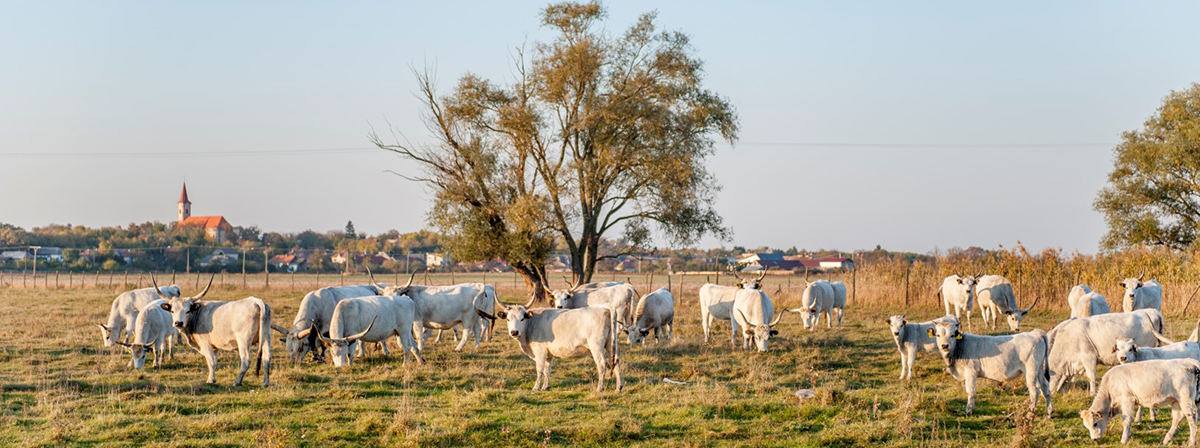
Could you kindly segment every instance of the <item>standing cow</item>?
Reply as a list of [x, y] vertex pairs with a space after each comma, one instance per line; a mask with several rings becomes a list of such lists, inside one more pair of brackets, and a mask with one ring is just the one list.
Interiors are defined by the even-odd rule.
[[674, 299], [669, 289], [664, 287], [644, 296], [638, 301], [634, 314], [634, 323], [625, 327], [630, 345], [640, 343], [644, 345], [649, 332], [653, 330], [656, 340], [670, 343], [673, 331]]
[[[253, 297], [229, 302], [201, 300], [210, 289], [212, 282], [211, 277], [208, 285], [198, 295], [185, 298], [170, 298], [160, 295], [166, 302], [161, 305], [162, 309], [172, 313], [173, 325], [182, 334], [189, 344], [204, 356], [208, 369], [207, 383], [214, 384], [218, 350], [239, 351], [240, 369], [234, 384], [239, 387], [251, 363], [251, 349], [257, 343], [259, 352], [256, 374], [261, 370], [263, 377], [263, 387], [269, 386], [270, 366], [270, 330], [273, 328], [286, 335], [287, 329], [271, 324], [271, 310], [263, 300]], [[152, 277], [157, 292], [157, 285]]]
[[1108, 426], [1110, 418], [1120, 413], [1122, 417], [1123, 428], [1121, 442], [1126, 445], [1129, 440], [1135, 411], [1142, 406], [1170, 406], [1172, 413], [1172, 424], [1163, 440], [1164, 445], [1169, 444], [1175, 433], [1181, 420], [1186, 420], [1189, 427], [1188, 446], [1195, 446], [1197, 433], [1197, 403], [1200, 399], [1200, 363], [1193, 359], [1171, 359], [1140, 362], [1113, 367], [1104, 376], [1090, 407], [1079, 412], [1082, 422], [1093, 440], [1099, 440]]
[[937, 352], [936, 340], [927, 333], [932, 328], [938, 323], [949, 322], [957, 323], [955, 316], [945, 316], [929, 321], [918, 323], [907, 322], [905, 315], [892, 315], [887, 321], [900, 355], [901, 367], [900, 379], [912, 379], [916, 352]]
[[140, 310], [151, 302], [158, 300], [160, 295], [170, 298], [180, 296], [180, 288], [176, 285], [170, 285], [162, 288], [158, 294], [154, 288], [143, 288], [125, 292], [117, 296], [112, 303], [109, 316], [106, 324], [97, 324], [100, 329], [104, 346], [109, 348], [119, 341], [124, 341], [133, 335], [133, 323]]
[[981, 311], [981, 315], [984, 321], [985, 329], [995, 329], [998, 316], [1002, 314], [1006, 316], [1010, 330], [1016, 332], [1020, 331], [1020, 323], [1024, 317], [1040, 300], [1040, 296], [1036, 298], [1034, 303], [1023, 309], [1018, 307], [1012, 283], [1004, 277], [996, 275], [985, 275], [980, 277], [976, 286], [976, 297]]
[[591, 354], [597, 369], [597, 391], [604, 391], [605, 381], [610, 372], [615, 377], [617, 391], [623, 390], [623, 383], [621, 379], [617, 335], [613, 330], [613, 316], [608, 307], [589, 307], [574, 309], [563, 309], [545, 308], [528, 309], [533, 300], [525, 305], [506, 305], [496, 300], [496, 315], [477, 310], [482, 317], [490, 319], [497, 318], [506, 320], [509, 333], [519, 344], [522, 352], [535, 362], [536, 377], [533, 390], [547, 390], [549, 386], [550, 369], [553, 358], [573, 358]]
[[762, 281], [766, 274], [764, 269], [757, 278], [743, 278], [738, 275], [739, 281], [735, 286], [725, 286], [707, 283], [701, 286], [699, 293], [699, 301], [702, 327], [705, 343], [709, 343], [713, 322], [717, 320], [730, 321], [733, 304], [737, 291], [744, 289], [761, 290]]
[[1096, 383], [1096, 370], [1098, 362], [1111, 366], [1120, 364], [1114, 349], [1119, 338], [1130, 338], [1140, 347], [1155, 347], [1159, 342], [1169, 344], [1174, 342], [1162, 336], [1163, 318], [1159, 311], [1152, 309], [1144, 309], [1129, 313], [1111, 313], [1082, 318], [1070, 319], [1061, 323], [1048, 333], [1051, 349], [1049, 359], [1051, 375], [1051, 391], [1058, 392], [1067, 380], [1082, 372], [1088, 381], [1089, 394], [1094, 394]]
[[926, 331], [929, 336], [935, 338], [947, 371], [957, 380], [962, 381], [967, 395], [966, 413], [971, 414], [974, 408], [977, 378], [984, 378], [1002, 383], [1024, 377], [1030, 400], [1029, 411], [1035, 410], [1039, 394], [1045, 398], [1047, 419], [1051, 417], [1053, 409], [1049, 384], [1049, 374], [1047, 361], [1048, 343], [1045, 332], [1039, 329], [1024, 333], [995, 336], [987, 336], [961, 333], [957, 322], [941, 322]]
[[1070, 317], [1075, 318], [1089, 317], [1096, 315], [1110, 313], [1111, 311], [1105, 298], [1097, 292], [1093, 291], [1086, 285], [1081, 284], [1072, 288], [1068, 297], [1068, 304], [1071, 311]]
[[552, 290], [543, 283], [544, 292], [553, 300], [554, 307], [560, 309], [576, 309], [591, 306], [604, 306], [610, 308], [616, 322], [628, 325], [632, 323], [633, 306], [638, 299], [638, 295], [635, 289], [631, 284], [624, 282], [602, 282], [576, 285], [569, 289]]
[[335, 368], [352, 365], [353, 347], [361, 342], [382, 342], [387, 356], [386, 339], [394, 335], [397, 337], [397, 345], [403, 353], [404, 362], [408, 363], [410, 352], [419, 364], [425, 362], [414, 338], [414, 321], [416, 313], [416, 304], [406, 296], [371, 296], [347, 299], [338, 303], [333, 314], [328, 338], [320, 336], [321, 341], [332, 348]]
[[[280, 341], [284, 343], [292, 364], [298, 364], [310, 350], [314, 350], [313, 360], [322, 359], [325, 346], [318, 343], [319, 337], [328, 335], [334, 310], [339, 302], [352, 298], [373, 296], [380, 293], [373, 285], [353, 285], [351, 286], [327, 287], [307, 293], [301, 301], [291, 328]], [[317, 332], [312, 331], [315, 325]]]
[[748, 350], [752, 341], [759, 352], [767, 352], [769, 337], [779, 333], [773, 328], [779, 321], [783, 313], [782, 311], [771, 321], [774, 311], [773, 303], [762, 290], [756, 290], [744, 289], [737, 292], [733, 307], [733, 317], [731, 321], [731, 346], [736, 349], [736, 336], [740, 327], [742, 331], [742, 349]]
[[168, 353], [173, 360], [173, 337], [178, 334], [172, 325], [172, 315], [163, 309], [164, 300], [158, 299], [141, 308], [133, 324], [133, 334], [132, 343], [116, 342], [129, 350], [132, 357], [131, 364], [134, 369], [144, 368], [147, 352], [152, 352], [154, 356], [154, 367], [159, 367], [165, 360]]
[[1151, 308], [1161, 311], [1162, 307], [1162, 286], [1157, 281], [1151, 280], [1143, 283], [1142, 279], [1146, 275], [1144, 270], [1135, 278], [1126, 278], [1119, 284], [1125, 289], [1125, 293], [1123, 297], [1122, 306], [1124, 312], [1131, 312], [1137, 310]]
[[972, 327], [971, 317], [978, 279], [981, 275], [970, 276], [952, 275], [945, 278], [938, 292], [944, 306], [946, 315], [954, 315], [960, 322], [965, 314], [968, 328]]
[[480, 322], [480, 316], [476, 311], [482, 309], [486, 309], [489, 291], [494, 295], [494, 290], [481, 283], [467, 283], [444, 286], [413, 285], [412, 282], [417, 272], [413, 272], [405, 286], [388, 286], [375, 282], [375, 287], [382, 291], [379, 295], [390, 296], [405, 295], [416, 304], [416, 312], [413, 330], [417, 337], [417, 348], [423, 352], [426, 334], [424, 329], [447, 330], [461, 324], [465, 333], [453, 350], [461, 351], [474, 336], [474, 347], [478, 348], [484, 332], [492, 326]]
[[801, 315], [803, 327], [811, 331], [815, 329], [821, 314], [825, 313], [827, 320], [827, 328], [832, 328], [832, 322], [834, 311], [838, 311], [839, 327], [841, 320], [842, 308], [844, 308], [845, 296], [844, 284], [841, 289], [840, 304], [838, 293], [833, 284], [825, 280], [818, 280], [807, 284], [801, 298], [801, 307], [787, 310]]

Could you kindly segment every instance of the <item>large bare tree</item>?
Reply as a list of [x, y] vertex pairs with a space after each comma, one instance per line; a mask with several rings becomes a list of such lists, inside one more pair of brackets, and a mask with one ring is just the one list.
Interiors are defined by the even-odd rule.
[[719, 138], [733, 143], [738, 131], [737, 115], [728, 100], [702, 86], [703, 69], [685, 33], [657, 31], [654, 12], [643, 15], [619, 37], [603, 33], [604, 7], [596, 2], [551, 4], [542, 11], [542, 24], [557, 31], [556, 39], [515, 51], [514, 80], [503, 86], [470, 74], [464, 75], [449, 96], [438, 95], [430, 71], [417, 72], [428, 126], [437, 143], [417, 146], [399, 140], [389, 144], [373, 133], [374, 144], [420, 163], [425, 175], [412, 178], [429, 184], [436, 198], [429, 221], [449, 236], [454, 254], [465, 259], [500, 257], [511, 263], [535, 291], [546, 282], [543, 265], [557, 237], [570, 252], [574, 284], [590, 282], [598, 262], [621, 253], [600, 253], [602, 239], [619, 229], [628, 248], [643, 247], [651, 238], [652, 226], [674, 244], [689, 244], [708, 233], [727, 239], [729, 232], [711, 205], [718, 186], [705, 164]]

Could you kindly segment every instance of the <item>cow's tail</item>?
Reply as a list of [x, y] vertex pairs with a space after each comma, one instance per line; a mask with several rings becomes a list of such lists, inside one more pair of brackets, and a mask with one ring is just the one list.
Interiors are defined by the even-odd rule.
[[268, 383], [270, 370], [271, 344], [271, 328], [272, 316], [270, 307], [263, 301], [260, 298], [258, 302], [260, 309], [259, 336], [259, 351], [255, 368], [255, 374], [258, 375], [261, 371], [264, 375], [264, 386]]
[[[622, 387], [622, 382], [620, 368], [619, 341], [618, 337], [619, 333], [617, 332], [618, 328], [614, 314], [610, 319], [610, 323], [612, 330], [612, 332], [610, 340], [612, 345], [610, 370], [614, 376], [616, 381], [616, 386], [619, 392]], [[605, 378], [598, 378], [601, 382], [605, 381]]]
[[[1048, 382], [1050, 378], [1049, 362], [1050, 346], [1049, 338], [1048, 334], [1043, 334], [1041, 337], [1041, 341], [1044, 348], [1044, 354], [1041, 367], [1042, 369], [1043, 378]], [[1049, 398], [1047, 395], [1047, 399]]]
[[1198, 320], [1195, 328], [1191, 335], [1189, 336], [1188, 340], [1192, 342], [1200, 342], [1200, 320]]

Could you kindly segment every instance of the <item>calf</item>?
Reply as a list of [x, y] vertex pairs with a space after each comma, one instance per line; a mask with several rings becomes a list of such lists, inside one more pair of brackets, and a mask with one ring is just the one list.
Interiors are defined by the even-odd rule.
[[132, 356], [131, 364], [133, 368], [138, 369], [144, 367], [147, 352], [154, 352], [154, 367], [159, 367], [164, 360], [164, 355], [169, 352], [173, 360], [173, 338], [178, 332], [172, 327], [172, 315], [161, 307], [167, 302], [160, 299], [149, 303], [142, 307], [133, 323], [133, 343], [116, 342], [128, 349]]
[[957, 322], [943, 322], [926, 331], [929, 336], [935, 338], [947, 370], [955, 379], [963, 382], [967, 395], [966, 414], [972, 414], [975, 402], [976, 378], [983, 378], [1003, 383], [1024, 376], [1030, 399], [1029, 411], [1035, 410], [1039, 393], [1046, 399], [1046, 416], [1050, 419], [1053, 409], [1050, 393], [1047, 359], [1048, 343], [1045, 332], [1039, 329], [1024, 333], [998, 336], [986, 336], [961, 333]]
[[1161, 311], [1162, 305], [1162, 286], [1155, 279], [1145, 282], [1141, 281], [1145, 274], [1144, 269], [1140, 275], [1135, 278], [1126, 278], [1119, 284], [1125, 289], [1125, 293], [1123, 297], [1122, 306], [1124, 312], [1130, 312], [1141, 309], [1152, 308]]
[[674, 302], [673, 296], [668, 289], [664, 287], [657, 290], [640, 298], [634, 313], [634, 324], [625, 327], [630, 345], [640, 343], [644, 344], [647, 336], [652, 329], [657, 340], [669, 343], [673, 332]]
[[141, 309], [161, 296], [170, 297], [178, 297], [181, 289], [175, 285], [157, 288], [143, 288], [125, 292], [117, 296], [112, 303], [106, 324], [97, 324], [101, 331], [102, 340], [105, 347], [110, 347], [119, 341], [124, 341], [133, 335], [133, 323]]
[[767, 352], [769, 337], [779, 333], [772, 329], [779, 321], [783, 313], [782, 310], [773, 320], [769, 320], [774, 314], [773, 304], [766, 294], [760, 290], [743, 289], [737, 292], [733, 307], [734, 311], [731, 321], [731, 345], [736, 348], [736, 337], [739, 327], [742, 328], [742, 343], [743, 349], [749, 349], [752, 339], [758, 351]]
[[1105, 374], [1090, 407], [1080, 411], [1080, 416], [1092, 439], [1099, 440], [1107, 428], [1110, 418], [1120, 411], [1123, 421], [1122, 444], [1128, 443], [1135, 410], [1142, 406], [1170, 406], [1172, 411], [1172, 424], [1163, 440], [1164, 445], [1169, 444], [1178, 428], [1180, 420], [1186, 419], [1189, 427], [1189, 446], [1195, 446], [1197, 427], [1196, 421], [1197, 415], [1196, 401], [1200, 399], [1197, 388], [1200, 383], [1200, 363], [1192, 359], [1175, 359], [1171, 360], [1154, 360], [1116, 366]]
[[1153, 309], [1144, 309], [1130, 313], [1112, 313], [1068, 320], [1061, 323], [1048, 333], [1051, 346], [1050, 356], [1051, 388], [1054, 392], [1059, 391], [1067, 380], [1080, 373], [1086, 374], [1090, 395], [1095, 393], [1097, 362], [1110, 366], [1120, 364], [1112, 349], [1119, 338], [1131, 338], [1141, 347], [1153, 347], [1159, 342], [1169, 344], [1174, 342], [1162, 336], [1163, 320], [1161, 313]]
[[523, 353], [535, 362], [536, 377], [533, 390], [548, 390], [552, 358], [571, 358], [583, 356], [590, 353], [595, 363], [598, 377], [597, 391], [603, 391], [606, 378], [610, 371], [615, 377], [618, 392], [624, 387], [621, 377], [617, 338], [612, 325], [612, 311], [607, 307], [590, 307], [574, 309], [560, 309], [546, 308], [528, 309], [526, 305], [505, 305], [497, 300], [495, 316], [480, 310], [475, 311], [488, 320], [497, 318], [506, 320], [509, 333], [518, 343]]
[[938, 323], [949, 322], [958, 323], [957, 319], [951, 315], [920, 323], [909, 323], [903, 315], [893, 315], [887, 321], [901, 358], [901, 370], [900, 379], [912, 379], [913, 375], [912, 371], [915, 360], [916, 352], [933, 352], [937, 351], [936, 339], [928, 335], [928, 331]]
[[969, 329], [972, 325], [971, 314], [979, 275], [971, 276], [952, 275], [945, 278], [938, 292], [944, 306], [946, 315], [953, 315], [960, 321], [965, 313]]
[[[319, 336], [322, 342], [332, 350], [335, 368], [352, 365], [354, 347], [360, 342], [383, 343], [386, 352], [386, 339], [394, 335], [397, 336], [397, 344], [403, 352], [404, 362], [408, 363], [410, 352], [420, 364], [425, 362], [414, 338], [414, 320], [416, 312], [414, 302], [405, 296], [372, 296], [346, 299], [337, 304], [331, 318], [330, 337]], [[360, 328], [366, 328], [355, 334], [347, 334]]]

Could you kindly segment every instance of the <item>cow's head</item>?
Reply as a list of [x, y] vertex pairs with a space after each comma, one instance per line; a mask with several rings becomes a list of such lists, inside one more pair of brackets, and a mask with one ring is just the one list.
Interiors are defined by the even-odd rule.
[[553, 304], [555, 308], [562, 309], [567, 306], [567, 301], [575, 296], [575, 291], [580, 285], [576, 285], [568, 289], [551, 290], [551, 289], [543, 283], [542, 288], [546, 295], [552, 298]]
[[284, 343], [291, 362], [294, 366], [302, 361], [304, 356], [315, 347], [319, 340], [317, 335], [321, 330], [319, 322], [315, 319], [311, 319], [302, 330], [296, 331], [295, 325], [292, 330], [286, 332], [284, 337], [279, 340]]
[[406, 284], [389, 286], [376, 280], [368, 266], [367, 271], [369, 275], [371, 282], [369, 286], [377, 295], [386, 296], [395, 296], [407, 294], [412, 284], [416, 274], [424, 271], [424, 269], [412, 272]]
[[969, 299], [975, 298], [976, 288], [979, 280], [983, 275], [981, 272], [972, 276], [957, 275], [957, 280], [958, 284], [963, 285], [967, 293]]
[[1089, 409], [1079, 411], [1084, 426], [1088, 429], [1091, 440], [1099, 440], [1102, 436], [1109, 423], [1110, 413], [1106, 411], [1093, 411]]
[[887, 320], [890, 330], [894, 337], [895, 338], [899, 338], [902, 332], [905, 328], [907, 324], [906, 317], [903, 315], [891, 315]]
[[754, 338], [755, 344], [758, 351], [765, 352], [768, 350], [768, 343], [770, 337], [778, 334], [778, 331], [773, 329], [783, 315], [783, 310], [768, 324], [757, 324], [753, 323], [738, 309], [737, 311], [745, 324], [743, 331], [745, 336]]
[[479, 309], [475, 310], [480, 316], [486, 319], [502, 319], [506, 321], [510, 336], [517, 338], [526, 333], [528, 319], [530, 315], [528, 308], [533, 302], [532, 298], [526, 305], [505, 305], [496, 298], [495, 299], [496, 310], [494, 315]]
[[734, 274], [740, 281], [735, 285], [739, 289], [751, 289], [756, 290], [761, 289], [762, 281], [765, 277], [766, 273], [766, 269], [763, 269], [757, 278], [744, 278], [734, 272]]
[[377, 315], [362, 332], [352, 335], [340, 338], [327, 338], [318, 331], [316, 332], [318, 337], [332, 354], [333, 363], [335, 367], [342, 367], [351, 365], [353, 358], [353, 351], [355, 344], [371, 330], [377, 318]]
[[110, 319], [108, 326], [99, 323], [95, 324], [100, 328], [103, 343], [105, 347], [112, 347], [117, 341], [118, 336], [123, 330], [123, 322], [117, 319]]
[[1020, 323], [1028, 312], [1041, 300], [1039, 295], [1035, 300], [1035, 302], [1028, 307], [1023, 309], [1019, 308], [1012, 310], [1008, 310], [1004, 312], [1007, 318], [1007, 322], [1011, 331], [1017, 332], [1020, 331]]
[[645, 339], [648, 335], [651, 329], [647, 328], [642, 328], [639, 324], [627, 325], [624, 322], [618, 321], [618, 324], [622, 326], [626, 330], [629, 344], [632, 345], [640, 343], [644, 343]]
[[1120, 364], [1124, 364], [1137, 361], [1137, 346], [1133, 339], [1127, 338], [1117, 338], [1112, 351], [1114, 355], [1118, 360]]
[[935, 343], [939, 351], [945, 356], [955, 352], [958, 343], [962, 338], [962, 333], [960, 332], [958, 323], [952, 322], [937, 322], [933, 328], [928, 329], [928, 336], [935, 339]]
[[122, 342], [116, 342], [120, 345], [126, 348], [131, 353], [132, 359], [132, 367], [135, 369], [140, 369], [144, 367], [147, 353], [154, 353], [154, 346], [151, 344], [141, 344], [139, 343], [129, 344]]
[[201, 300], [210, 290], [215, 274], [214, 272], [205, 288], [197, 295], [185, 298], [181, 297], [168, 297], [163, 294], [157, 284], [153, 273], [151, 276], [155, 291], [161, 299], [167, 301], [160, 306], [172, 314], [172, 322], [174, 327], [182, 332], [190, 332], [194, 327], [195, 321], [202, 305]]
[[1137, 278], [1126, 278], [1119, 283], [1125, 290], [1126, 297], [1132, 300], [1137, 290], [1143, 286], [1143, 279], [1145, 275], [1145, 270], [1143, 269]]

